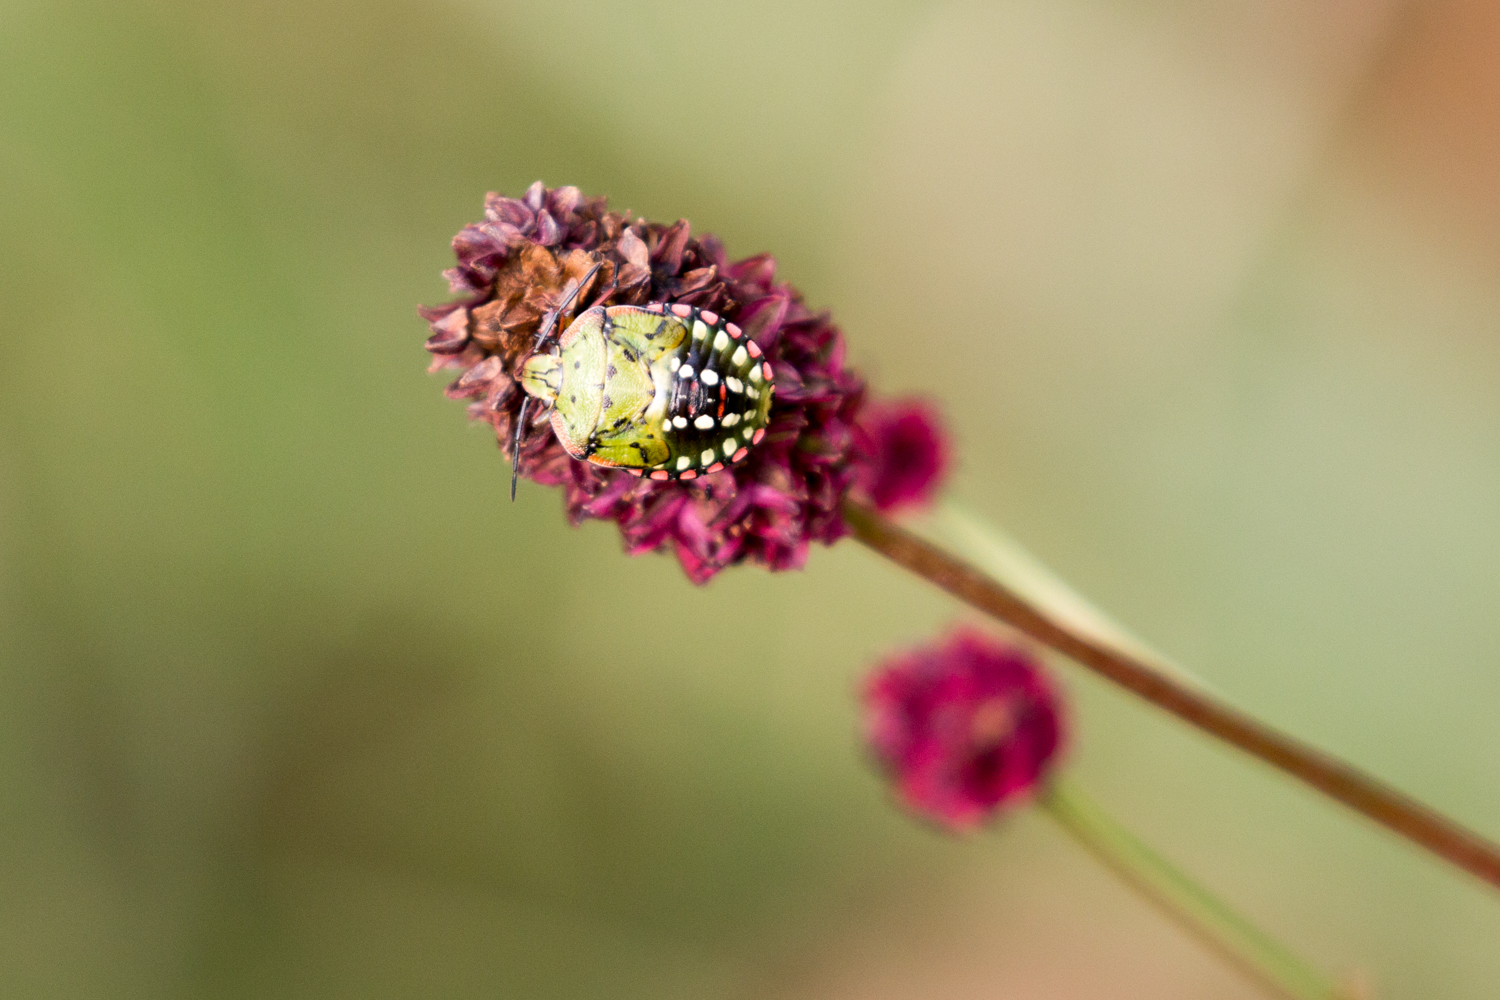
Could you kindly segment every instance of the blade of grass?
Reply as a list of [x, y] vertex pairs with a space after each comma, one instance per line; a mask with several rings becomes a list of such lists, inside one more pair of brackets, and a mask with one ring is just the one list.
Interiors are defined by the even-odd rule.
[[1063, 778], [1056, 778], [1037, 803], [1090, 853], [1202, 942], [1266, 986], [1289, 1000], [1343, 1000], [1347, 995], [1329, 978], [1236, 912], [1125, 829], [1076, 786]]
[[924, 526], [992, 577], [1006, 585], [1071, 631], [1127, 652], [1140, 661], [1152, 664], [1159, 671], [1212, 694], [1212, 689], [1204, 680], [1157, 652], [1065, 582], [1016, 541], [953, 500], [941, 500]]

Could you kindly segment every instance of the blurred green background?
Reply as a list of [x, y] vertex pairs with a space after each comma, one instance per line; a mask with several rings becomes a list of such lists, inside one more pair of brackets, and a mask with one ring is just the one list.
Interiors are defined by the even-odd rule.
[[[485, 191], [574, 183], [623, 207], [719, 233], [736, 256], [771, 250], [813, 303], [833, 308], [862, 367], [881, 391], [931, 393], [946, 405], [962, 455], [953, 490], [1146, 638], [1249, 709], [1500, 837], [1500, 8], [1482, 3], [854, 2], [729, 5], [280, 0], [243, 4], [6, 2], [0, 17], [0, 994], [19, 997], [1248, 998], [1261, 995], [1106, 876], [1043, 818], [1023, 814], [968, 842], [937, 835], [896, 813], [860, 755], [853, 691], [875, 656], [935, 633], [958, 610], [850, 542], [815, 554], [803, 574], [738, 570], [695, 590], [667, 558], [626, 559], [610, 526], [566, 527], [557, 494], [531, 485], [507, 503], [507, 464], [425, 367], [416, 303], [444, 301], [451, 234], [479, 215]], [[1078, 779], [1151, 841], [1327, 968], [1359, 973], [1385, 998], [1493, 997], [1500, 978], [1500, 896], [1061, 663], [1076, 709]], [[610, 639], [645, 609], [662, 639], [624, 647]], [[676, 633], [705, 626], [718, 640], [685, 653]]]

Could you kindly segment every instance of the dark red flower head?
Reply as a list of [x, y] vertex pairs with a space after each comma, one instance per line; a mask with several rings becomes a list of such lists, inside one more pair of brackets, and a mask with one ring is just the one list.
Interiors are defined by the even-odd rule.
[[858, 427], [860, 432], [862, 461], [857, 485], [860, 493], [879, 511], [888, 512], [928, 506], [935, 498], [939, 487], [946, 477], [950, 461], [948, 438], [937, 410], [931, 403], [916, 398], [887, 402], [870, 402], [860, 413]]
[[[825, 313], [811, 311], [795, 288], [775, 281], [775, 261], [766, 254], [731, 262], [715, 236], [694, 237], [685, 219], [666, 226], [608, 210], [605, 198], [584, 198], [574, 186], [548, 190], [538, 181], [519, 199], [487, 195], [484, 221], [465, 227], [452, 242], [459, 266], [444, 272], [459, 300], [420, 311], [433, 329], [425, 348], [436, 356], [432, 367], [462, 370], [447, 391], [452, 398], [471, 399], [470, 414], [491, 424], [507, 455], [524, 394], [517, 380], [543, 318], [598, 263], [600, 268], [562, 320], [586, 306], [676, 302], [711, 310], [739, 326], [762, 351], [774, 370], [775, 392], [766, 435], [742, 462], [690, 481], [657, 482], [571, 458], [554, 435], [541, 406], [531, 409], [521, 454], [522, 475], [542, 484], [563, 486], [570, 519], [602, 518], [616, 521], [631, 554], [671, 547], [692, 580], [703, 583], [728, 565], [750, 560], [777, 570], [802, 566], [812, 541], [830, 543], [847, 533], [839, 507], [872, 455], [868, 442], [882, 437], [857, 430], [865, 384], [845, 362], [844, 338]], [[901, 486], [892, 495], [913, 496], [912, 487]]]
[[911, 810], [953, 829], [970, 830], [1002, 807], [1026, 799], [1044, 777], [1064, 741], [1064, 725], [1060, 700], [1039, 663], [1025, 650], [966, 628], [957, 630], [942, 646], [918, 648], [890, 659], [867, 679], [864, 695], [866, 734], [870, 747], [895, 784], [901, 801]]

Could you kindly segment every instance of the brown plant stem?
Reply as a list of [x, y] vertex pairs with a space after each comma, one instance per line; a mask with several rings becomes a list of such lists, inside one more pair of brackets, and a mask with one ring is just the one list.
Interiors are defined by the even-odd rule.
[[1284, 734], [1150, 666], [1130, 654], [1072, 630], [998, 582], [959, 559], [860, 505], [846, 502], [843, 513], [856, 538], [869, 547], [981, 611], [1009, 625], [1189, 723], [1290, 774], [1318, 790], [1500, 889], [1500, 847], [1391, 787], [1314, 748]]

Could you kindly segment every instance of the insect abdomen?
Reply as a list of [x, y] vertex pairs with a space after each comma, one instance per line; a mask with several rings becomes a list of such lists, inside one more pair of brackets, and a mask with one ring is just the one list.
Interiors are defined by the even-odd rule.
[[645, 309], [678, 319], [688, 328], [688, 335], [667, 360], [672, 376], [662, 426], [671, 453], [667, 462], [647, 472], [654, 479], [688, 479], [717, 471], [726, 465], [740, 460], [764, 437], [774, 386], [774, 373], [757, 345], [736, 326], [712, 312], [685, 305], [652, 304]]

